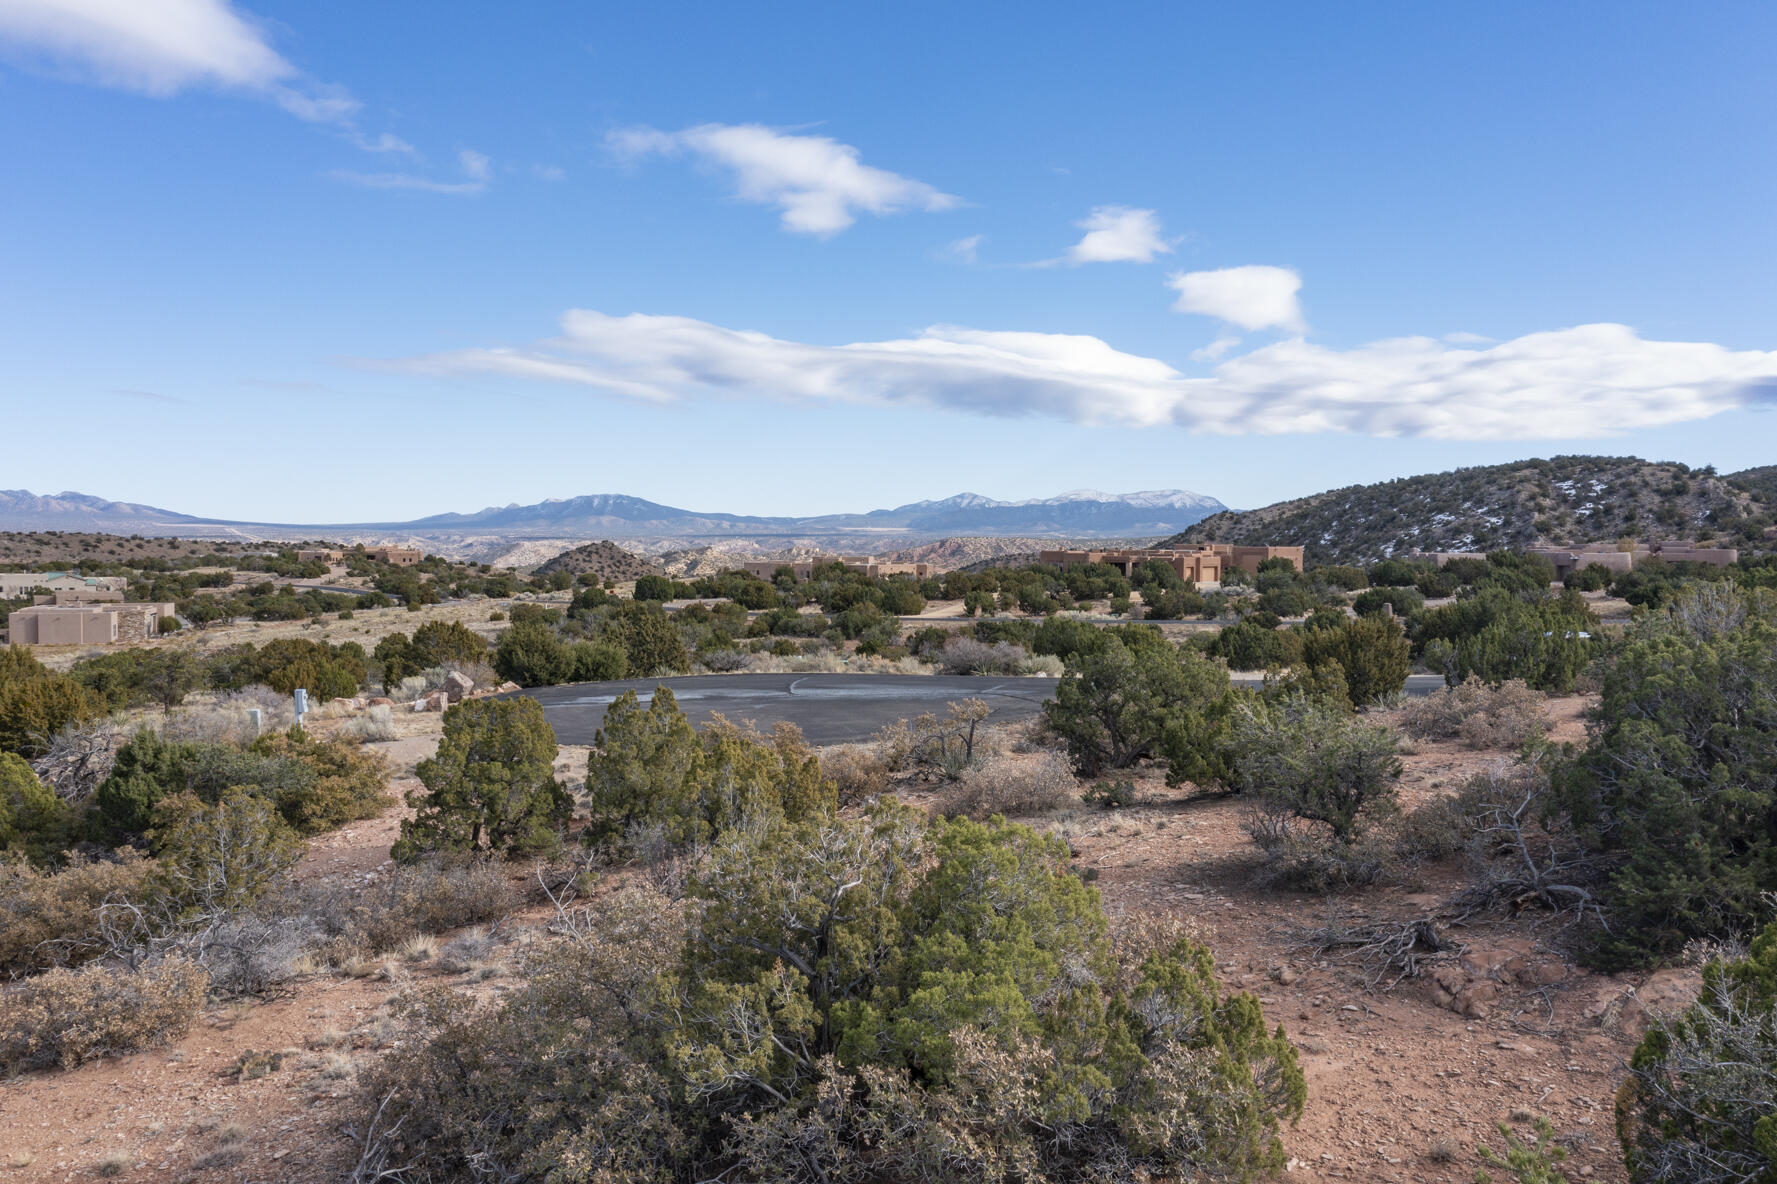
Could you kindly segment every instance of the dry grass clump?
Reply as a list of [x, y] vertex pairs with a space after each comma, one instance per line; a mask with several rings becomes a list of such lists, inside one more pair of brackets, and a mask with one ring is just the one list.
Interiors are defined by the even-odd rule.
[[854, 744], [829, 748], [820, 753], [821, 776], [836, 783], [838, 805], [843, 808], [864, 803], [886, 792], [890, 770], [888, 761], [873, 744]]
[[129, 1152], [118, 1150], [104, 1154], [93, 1166], [93, 1170], [96, 1175], [106, 1178], [118, 1176], [129, 1170], [136, 1163], [136, 1157]]
[[16, 977], [51, 968], [77, 966], [99, 956], [107, 947], [100, 929], [99, 906], [108, 901], [141, 898], [153, 864], [127, 849], [116, 861], [96, 861], [78, 857], [61, 871], [53, 874], [22, 863], [0, 863], [0, 976]]
[[1509, 680], [1494, 688], [1472, 675], [1461, 684], [1411, 702], [1402, 712], [1400, 727], [1410, 735], [1429, 739], [1458, 740], [1471, 749], [1516, 748], [1545, 731], [1548, 723], [1543, 707], [1546, 696], [1519, 680]]
[[1079, 803], [1078, 783], [1066, 758], [1059, 753], [1045, 752], [1027, 757], [1015, 757], [999, 753], [990, 755], [962, 773], [957, 789], [947, 803], [947, 809], [976, 818], [985, 818], [996, 814], [1014, 816], [1046, 813]]
[[203, 1004], [209, 977], [199, 965], [180, 959], [171, 959], [136, 970], [93, 965], [74, 970], [56, 968], [11, 988], [0, 999], [0, 1069], [7, 1074], [59, 1066], [68, 1068], [102, 1056], [135, 1052], [183, 1035]]
[[397, 735], [391, 706], [386, 705], [374, 705], [350, 719], [334, 731], [336, 736], [359, 743], [393, 740]]

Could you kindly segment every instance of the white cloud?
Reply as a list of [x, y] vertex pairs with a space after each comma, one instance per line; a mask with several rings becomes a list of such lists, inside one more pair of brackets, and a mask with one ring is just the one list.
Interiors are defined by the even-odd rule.
[[706, 124], [668, 134], [646, 126], [615, 131], [607, 135], [607, 147], [621, 159], [636, 160], [646, 156], [692, 154], [703, 164], [727, 170], [733, 177], [738, 199], [779, 207], [783, 229], [829, 238], [852, 225], [859, 211], [881, 215], [912, 209], [931, 211], [953, 208], [960, 200], [922, 182], [860, 163], [858, 149], [823, 136], [789, 134], [767, 126]]
[[548, 181], [563, 181], [566, 177], [565, 170], [559, 166], [549, 165], [532, 165], [531, 172], [537, 179]]
[[986, 235], [976, 234], [952, 241], [940, 252], [941, 256], [952, 261], [971, 265], [977, 263], [980, 244], [984, 241]]
[[1249, 331], [1272, 328], [1302, 333], [1304, 326], [1297, 295], [1302, 283], [1299, 275], [1292, 269], [1262, 265], [1249, 265], [1224, 269], [1172, 274], [1167, 285], [1180, 293], [1174, 310], [1211, 316]]
[[715, 393], [732, 397], [930, 406], [1000, 416], [1046, 416], [1077, 423], [1145, 427], [1169, 425], [1222, 434], [1343, 433], [1447, 439], [1590, 438], [1704, 418], [1727, 410], [1777, 400], [1777, 351], [1732, 351], [1716, 344], [1647, 341], [1623, 325], [1597, 324], [1528, 335], [1484, 349], [1459, 349], [1425, 337], [1385, 340], [1341, 352], [1292, 338], [1221, 362], [1205, 377], [1188, 377], [1161, 360], [1120, 352], [1096, 337], [935, 326], [912, 338], [831, 346], [800, 343], [680, 317], [574, 310], [564, 315], [561, 336], [529, 347], [465, 350], [373, 365], [408, 372], [442, 376], [495, 375], [555, 381], [663, 403]]
[[1087, 232], [1079, 242], [1070, 247], [1064, 261], [1075, 264], [1099, 262], [1151, 262], [1157, 254], [1171, 253], [1174, 247], [1162, 237], [1160, 223], [1155, 211], [1114, 205], [1094, 207], [1088, 216], [1075, 224]]
[[1463, 330], [1444, 334], [1442, 340], [1452, 345], [1479, 345], [1490, 344], [1496, 339]]
[[465, 149], [459, 152], [459, 162], [463, 172], [473, 180], [486, 181], [491, 175], [491, 161], [485, 154], [469, 149]]
[[327, 174], [331, 179], [347, 184], [376, 189], [402, 189], [452, 195], [471, 196], [485, 192], [491, 177], [491, 161], [485, 154], [465, 148], [458, 153], [459, 166], [467, 179], [462, 181], [443, 181], [414, 174], [397, 172], [369, 173], [340, 169], [332, 170]]
[[365, 151], [375, 153], [396, 153], [417, 156], [417, 148], [398, 137], [386, 132], [373, 138], [358, 132], [351, 132], [348, 137], [354, 145]]
[[311, 80], [271, 47], [261, 27], [225, 0], [5, 0], [0, 5], [0, 40], [28, 58], [42, 60], [83, 80], [163, 98], [197, 85], [251, 92], [267, 98], [298, 118], [314, 122], [347, 123], [360, 105], [345, 89]]

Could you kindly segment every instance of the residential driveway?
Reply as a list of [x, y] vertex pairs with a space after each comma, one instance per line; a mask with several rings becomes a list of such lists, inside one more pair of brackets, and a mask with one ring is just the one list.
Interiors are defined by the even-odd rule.
[[[867, 741], [886, 725], [927, 712], [942, 713], [947, 703], [977, 697], [993, 708], [990, 722], [1001, 723], [1032, 717], [1055, 692], [1057, 679], [1024, 677], [810, 674], [743, 674], [694, 676], [563, 685], [515, 692], [539, 700], [560, 744], [590, 745], [609, 705], [624, 692], [634, 690], [644, 703], [650, 701], [656, 686], [666, 686], [694, 724], [702, 725], [718, 712], [734, 722], [752, 721], [765, 731], [780, 720], [797, 724], [811, 743], [821, 745]], [[1408, 680], [1407, 694], [1424, 695], [1443, 683], [1437, 676], [1415, 675]], [[1236, 676], [1237, 682], [1258, 682], [1262, 676]]]

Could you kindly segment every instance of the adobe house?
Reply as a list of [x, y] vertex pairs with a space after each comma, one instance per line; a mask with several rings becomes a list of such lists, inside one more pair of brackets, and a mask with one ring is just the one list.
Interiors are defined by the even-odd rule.
[[299, 561], [304, 562], [317, 561], [332, 564], [340, 563], [344, 561], [345, 554], [343, 550], [333, 549], [299, 549], [296, 554]]
[[13, 611], [8, 622], [9, 643], [17, 645], [77, 645], [143, 641], [159, 635], [159, 622], [162, 617], [175, 615], [173, 603], [123, 602], [91, 604], [41, 604]]
[[422, 558], [422, 552], [415, 548], [387, 546], [365, 548], [365, 555], [374, 560], [398, 566], [416, 566]]
[[1735, 548], [1700, 548], [1688, 542], [1668, 542], [1649, 545], [1639, 543], [1617, 544], [1592, 543], [1575, 548], [1540, 547], [1528, 549], [1527, 554], [1546, 559], [1553, 564], [1558, 581], [1577, 570], [1594, 565], [1602, 566], [1614, 573], [1630, 572], [1638, 564], [1656, 558], [1668, 562], [1692, 562], [1726, 567], [1737, 562], [1740, 553]]
[[1304, 549], [1298, 546], [1243, 546], [1228, 544], [1200, 544], [1173, 548], [1141, 548], [1102, 550], [1046, 550], [1039, 553], [1039, 562], [1061, 566], [1072, 564], [1101, 563], [1114, 567], [1128, 577], [1141, 563], [1158, 562], [1171, 567], [1180, 577], [1200, 585], [1221, 582], [1225, 569], [1236, 568], [1256, 574], [1261, 563], [1273, 559], [1286, 559], [1298, 572], [1303, 569]]

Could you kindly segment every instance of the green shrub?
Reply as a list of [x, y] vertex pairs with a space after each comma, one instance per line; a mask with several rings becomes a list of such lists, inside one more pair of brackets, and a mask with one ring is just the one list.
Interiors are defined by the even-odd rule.
[[434, 621], [422, 625], [414, 632], [411, 643], [421, 660], [422, 667], [441, 666], [448, 662], [471, 663], [482, 661], [487, 651], [487, 643], [482, 637], [459, 622]]
[[1630, 1077], [1618, 1096], [1618, 1129], [1631, 1179], [1637, 1184], [1728, 1184], [1740, 1181], [1764, 1182], [1777, 1176], [1777, 926], [1766, 926], [1745, 958], [1731, 962], [1715, 961], [1705, 968], [1699, 1000], [1682, 1015], [1652, 1025], [1633, 1056]]
[[442, 736], [435, 756], [420, 763], [415, 771], [424, 789], [408, 793], [407, 801], [417, 814], [404, 822], [391, 854], [403, 862], [431, 852], [482, 852], [508, 857], [548, 851], [558, 843], [572, 799], [553, 776], [557, 745], [540, 704], [530, 698], [468, 700], [445, 711]]
[[836, 786], [822, 776], [820, 761], [792, 725], [780, 725], [769, 738], [717, 719], [699, 737], [667, 688], [658, 686], [645, 709], [634, 692], [626, 692], [609, 707], [588, 761], [585, 787], [591, 813], [585, 841], [622, 840], [636, 827], [657, 828], [672, 843], [703, 840], [747, 817], [783, 815], [795, 820], [830, 814], [837, 806]]
[[1129, 780], [1098, 781], [1081, 794], [1081, 800], [1086, 804], [1108, 809], [1122, 808], [1133, 804], [1136, 798], [1135, 787]]
[[0, 855], [23, 855], [36, 863], [47, 863], [60, 855], [73, 838], [74, 821], [71, 812], [52, 790], [41, 783], [28, 763], [13, 753], [0, 751]]
[[274, 887], [280, 886], [302, 855], [303, 847], [296, 835], [280, 818], [272, 803], [241, 788], [231, 787], [213, 804], [186, 793], [164, 799], [155, 808], [152, 836], [157, 852], [147, 891], [172, 915], [205, 919], [248, 909]]
[[300, 834], [313, 835], [356, 821], [376, 817], [392, 803], [386, 787], [388, 764], [380, 755], [342, 741], [276, 734], [263, 737], [252, 746], [255, 753], [298, 763], [307, 769], [309, 775], [275, 796], [276, 805], [284, 820]]
[[1611, 930], [1600, 934], [1599, 956], [1607, 965], [1633, 963], [1675, 953], [1691, 938], [1729, 934], [1765, 917], [1760, 895], [1777, 889], [1777, 728], [1777, 605], [1770, 596], [1704, 588], [1677, 600], [1669, 610], [1649, 619], [1601, 670], [1602, 694], [1588, 745], [1557, 779], [1562, 807], [1607, 867], [1604, 898]]
[[1411, 668], [1410, 658], [1411, 646], [1399, 623], [1379, 617], [1361, 617], [1346, 621], [1338, 628], [1301, 629], [1303, 663], [1311, 670], [1336, 665], [1345, 685], [1347, 697], [1353, 707], [1363, 707], [1401, 692]]
[[514, 624], [501, 635], [494, 654], [493, 665], [499, 677], [526, 687], [557, 685], [573, 678], [575, 656], [549, 626], [534, 620], [518, 621], [516, 607]]
[[1398, 812], [1395, 782], [1402, 770], [1388, 729], [1361, 723], [1345, 707], [1320, 700], [1292, 698], [1278, 701], [1259, 700], [1243, 704], [1234, 726], [1235, 776], [1252, 804], [1243, 826], [1268, 857], [1265, 878], [1313, 890], [1371, 882], [1387, 872], [1389, 849], [1373, 832], [1377, 823], [1391, 820]]
[[1161, 756], [1168, 761], [1168, 782], [1210, 784], [1225, 780], [1228, 768], [1227, 728], [1235, 697], [1225, 671], [1190, 649], [1163, 642], [1128, 644], [1140, 635], [1114, 636], [1102, 650], [1077, 654], [1068, 663], [1053, 700], [1043, 704], [1047, 728], [1060, 738], [1080, 774], [1093, 777], [1107, 769], [1126, 768], [1149, 756]]
[[[46, 751], [52, 737], [70, 724], [79, 724], [106, 715], [106, 705], [101, 698], [68, 677], [48, 672], [20, 647], [9, 647], [0, 651], [8, 660], [0, 663], [0, 751], [31, 758]], [[10, 657], [16, 653], [24, 658]]]
[[1221, 992], [1208, 951], [1185, 940], [1129, 949], [1120, 961], [1096, 893], [1068, 870], [1065, 843], [1007, 823], [921, 822], [909, 811], [889, 805], [858, 821], [750, 826], [723, 837], [692, 887], [698, 907], [682, 911], [635, 891], [609, 898], [580, 922], [581, 939], [542, 947], [510, 1000], [471, 1011], [440, 994], [414, 1008], [415, 1032], [368, 1079], [366, 1097], [398, 1140], [367, 1138], [370, 1159], [396, 1154], [431, 1178], [462, 1178], [469, 1171], [565, 1181], [713, 1179], [848, 1184], [878, 1181], [1043, 1179], [1072, 1184], [1136, 1176], [1258, 1179], [1284, 1167], [1278, 1123], [1300, 1116], [1306, 1088], [1288, 1040], [1267, 1030], [1256, 999]]

